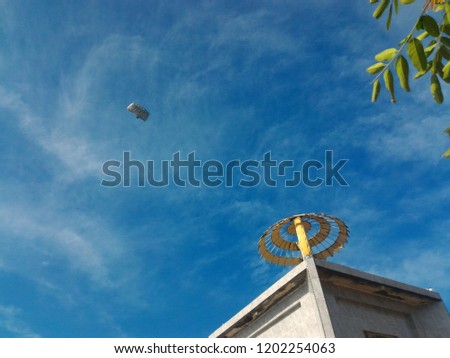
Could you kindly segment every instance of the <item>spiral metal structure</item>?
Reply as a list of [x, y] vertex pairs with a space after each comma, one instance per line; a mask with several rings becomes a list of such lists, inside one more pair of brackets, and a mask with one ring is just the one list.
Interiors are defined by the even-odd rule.
[[349, 235], [349, 231], [345, 223], [339, 219], [335, 217], [323, 214], [309, 213], [311, 214], [299, 214], [280, 220], [267, 229], [260, 238], [258, 245], [260, 255], [266, 260], [274, 264], [286, 266], [293, 266], [299, 264], [308, 256], [312, 256], [318, 259], [325, 259], [330, 256], [339, 251], [345, 244]]

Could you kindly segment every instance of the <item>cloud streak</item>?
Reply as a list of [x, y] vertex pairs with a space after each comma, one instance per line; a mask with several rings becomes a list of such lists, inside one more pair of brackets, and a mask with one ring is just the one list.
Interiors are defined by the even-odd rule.
[[0, 305], [0, 330], [5, 331], [7, 335], [11, 335], [12, 337], [29, 338], [34, 338], [39, 337], [23, 320], [21, 317], [23, 314], [20, 309], [13, 306], [4, 306]]

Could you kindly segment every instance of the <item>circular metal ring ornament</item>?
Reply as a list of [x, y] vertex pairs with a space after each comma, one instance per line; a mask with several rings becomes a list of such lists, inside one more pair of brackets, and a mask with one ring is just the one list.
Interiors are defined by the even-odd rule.
[[330, 256], [339, 251], [345, 244], [349, 235], [349, 231], [345, 223], [339, 219], [335, 217], [323, 214], [310, 213], [312, 214], [299, 214], [278, 221], [265, 231], [261, 237], [258, 244], [259, 252], [262, 257], [271, 263], [286, 266], [293, 266], [302, 262], [305, 257], [312, 256], [318, 259], [325, 259]]

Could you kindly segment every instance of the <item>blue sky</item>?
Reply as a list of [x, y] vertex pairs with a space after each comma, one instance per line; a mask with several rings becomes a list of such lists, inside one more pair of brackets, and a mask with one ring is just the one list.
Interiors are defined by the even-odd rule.
[[[288, 271], [261, 261], [256, 248], [260, 234], [277, 220], [298, 213], [321, 212], [340, 217], [350, 227], [350, 242], [332, 261], [422, 287], [434, 287], [450, 306], [449, 212], [450, 192], [450, 162], [440, 158], [450, 142], [442, 132], [449, 124], [448, 103], [435, 105], [429, 93], [427, 78], [414, 82], [409, 96], [397, 91], [398, 103], [392, 106], [384, 90], [375, 106], [370, 103], [370, 76], [365, 73], [375, 54], [396, 44], [409, 27], [417, 7], [402, 7], [389, 32], [371, 17], [373, 9], [364, 1], [169, 1], [0, 1], [0, 163], [0, 337], [205, 337]], [[336, 159], [349, 159], [341, 171], [349, 186], [291, 187], [179, 187], [102, 187], [102, 164], [109, 159], [121, 160], [124, 151], [130, 151], [133, 159], [167, 161], [179, 150], [182, 157], [193, 151], [199, 160], [260, 160], [268, 150], [276, 160], [293, 160], [300, 164], [310, 159], [323, 160], [325, 151], [332, 150]], [[152, 112], [149, 121], [143, 123], [125, 110], [130, 102], [139, 102]]]

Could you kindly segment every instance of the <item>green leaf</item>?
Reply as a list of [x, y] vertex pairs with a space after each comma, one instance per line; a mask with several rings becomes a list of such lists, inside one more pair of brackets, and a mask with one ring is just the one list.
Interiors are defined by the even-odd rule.
[[441, 45], [439, 49], [439, 50], [441, 53], [443, 58], [447, 59], [445, 60], [450, 60], [450, 53], [449, 49], [445, 46]]
[[450, 137], [450, 126], [448, 127], [444, 130], [444, 133], [447, 133]]
[[[442, 78], [443, 74], [443, 67], [444, 67], [441, 61], [442, 61], [442, 57], [443, 56], [439, 55], [439, 61], [435, 61], [437, 62], [433, 64], [435, 73], [440, 77]], [[446, 80], [443, 80], [448, 83], [450, 79]]]
[[416, 1], [414, 0], [400, 0], [400, 4], [405, 5], [411, 4], [412, 3]]
[[380, 92], [380, 83], [378, 79], [373, 83], [372, 98], [372, 103], [376, 102], [377, 99]]
[[430, 87], [432, 95], [436, 103], [441, 104], [442, 104], [444, 99], [443, 96], [441, 89], [441, 86], [438, 78], [434, 73], [431, 77], [430, 82]]
[[388, 16], [386, 24], [386, 29], [389, 30], [390, 28], [392, 18], [392, 14], [393, 6], [391, 3], [389, 10]]
[[434, 74], [439, 73], [439, 70], [442, 70], [443, 67], [441, 62], [442, 58], [442, 56], [439, 50], [437, 52], [436, 50], [435, 56], [432, 62], [431, 72]]
[[426, 15], [421, 16], [421, 17], [424, 29], [432, 36], [434, 37], [438, 37], [440, 34], [439, 26], [433, 17]]
[[429, 35], [426, 31], [424, 32], [418, 36], [417, 35], [417, 39], [421, 41], [428, 37]]
[[445, 24], [450, 24], [450, 3], [446, 2], [445, 5]]
[[[444, 67], [441, 61], [442, 56], [441, 58], [440, 56], [440, 60], [434, 64], [435, 69], [435, 73], [442, 78], [443, 74], [443, 67]], [[448, 83], [450, 79], [446, 80], [443, 80]]]
[[389, 48], [379, 53], [375, 56], [375, 60], [380, 61], [378, 62], [388, 61], [392, 59], [396, 54], [397, 53], [397, 49], [393, 48]]
[[376, 3], [379, 1], [377, 0], [370, 0], [370, 3]]
[[443, 68], [443, 73], [442, 78], [445, 79], [449, 78], [450, 74], [450, 62], [448, 62]]
[[381, 71], [387, 65], [382, 63], [381, 63], [377, 63], [367, 68], [366, 71], [370, 74], [375, 74]]
[[443, 24], [441, 29], [442, 31], [443, 32], [448, 35], [450, 35], [450, 25], [448, 24]]
[[372, 16], [376, 19], [379, 19], [382, 15], [386, 9], [390, 1], [391, 0], [382, 0], [381, 2], [375, 10]]
[[400, 86], [407, 92], [411, 91], [410, 90], [409, 85], [409, 65], [407, 60], [401, 55], [396, 59], [396, 64], [395, 64], [397, 76], [398, 76], [400, 82]]
[[395, 13], [398, 14], [398, 10], [399, 2], [398, 0], [395, 0], [393, 1], [394, 5]]
[[385, 83], [385, 85], [387, 89], [391, 95], [391, 102], [394, 103], [396, 102], [394, 91], [394, 83], [393, 76], [390, 70], [388, 69], [389, 70], [385, 71], [383, 76]]
[[424, 72], [419, 72], [415, 75], [414, 75], [413, 79], [416, 80], [420, 78], [425, 75], [428, 71], [422, 71]]
[[428, 47], [424, 49], [425, 56], [428, 57], [432, 54], [433, 51], [436, 46], [436, 43], [432, 43], [434, 44], [430, 44]]
[[447, 150], [447, 151], [443, 153], [443, 157], [448, 158], [450, 158], [450, 148], [448, 149]]
[[421, 16], [418, 20], [416, 24], [415, 23], [415, 28], [417, 31], [422, 30], [424, 30], [423, 21], [423, 17]]
[[407, 52], [414, 66], [418, 71], [418, 72], [422, 72], [426, 70], [427, 65], [427, 61], [426, 58], [422, 44], [417, 38], [414, 38], [408, 43], [407, 48]]
[[429, 63], [428, 62], [427, 67], [425, 71], [421, 71], [419, 72], [413, 77], [415, 80], [425, 75], [431, 68], [431, 63]]
[[403, 44], [408, 42], [414, 37], [410, 34], [408, 34], [404, 39], [400, 41], [399, 45], [403, 45]]
[[450, 47], [450, 38], [449, 38], [442, 36], [440, 40], [445, 46]]
[[441, 67], [439, 69], [437, 74], [439, 75], [442, 80], [448, 84], [450, 84], [450, 77], [444, 78], [443, 71], [443, 67], [441, 63], [440, 65]]

